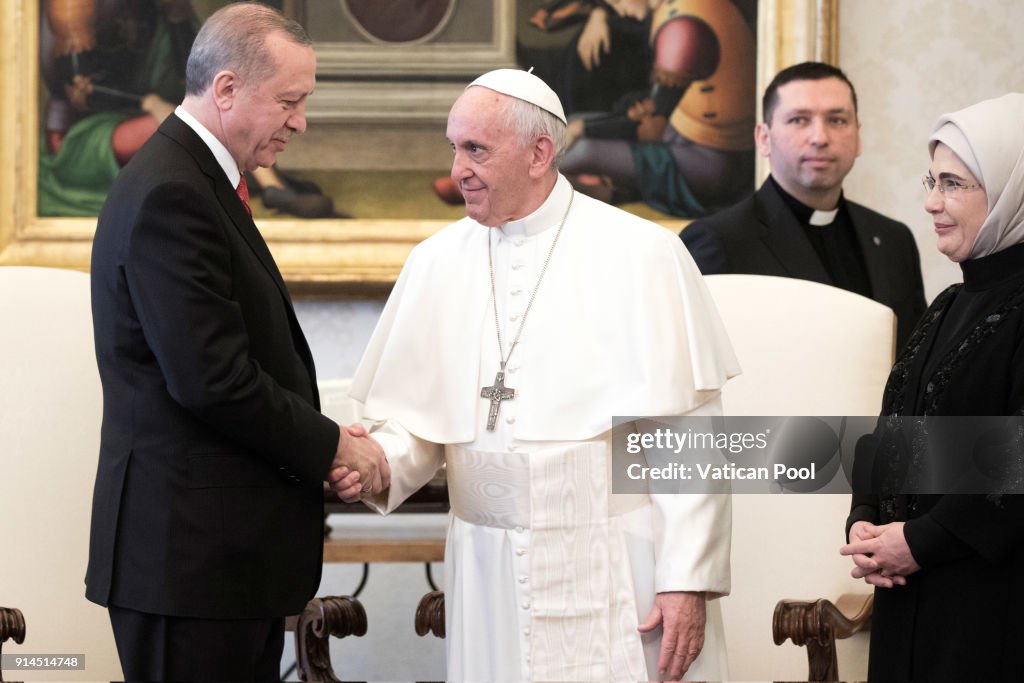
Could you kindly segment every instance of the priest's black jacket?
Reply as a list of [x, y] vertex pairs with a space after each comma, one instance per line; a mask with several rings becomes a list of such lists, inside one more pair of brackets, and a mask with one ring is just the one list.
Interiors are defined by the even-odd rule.
[[[703, 274], [735, 273], [768, 275], [804, 279], [835, 286], [834, 282], [794, 214], [772, 181], [768, 178], [757, 192], [736, 204], [709, 217], [698, 219], [683, 229], [680, 236]], [[854, 202], [847, 201], [846, 205], [861, 249], [873, 299], [891, 308], [897, 317], [896, 349], [901, 348], [926, 305], [918, 251], [912, 234], [906, 226]]]
[[99, 217], [91, 263], [95, 347], [103, 392], [102, 434], [92, 513], [86, 596], [94, 602], [159, 615], [220, 619], [263, 619], [298, 613], [318, 587], [322, 564], [323, 484], [338, 444], [339, 427], [320, 413], [313, 361], [282, 277], [263, 239], [209, 148], [189, 126], [172, 114], [121, 172]]

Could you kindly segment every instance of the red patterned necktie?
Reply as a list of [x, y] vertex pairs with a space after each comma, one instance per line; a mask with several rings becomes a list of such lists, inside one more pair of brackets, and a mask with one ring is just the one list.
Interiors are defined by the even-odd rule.
[[236, 193], [243, 204], [250, 217], [252, 217], [252, 212], [250, 204], [250, 197], [245, 176], [241, 174], [240, 181], [236, 189]]

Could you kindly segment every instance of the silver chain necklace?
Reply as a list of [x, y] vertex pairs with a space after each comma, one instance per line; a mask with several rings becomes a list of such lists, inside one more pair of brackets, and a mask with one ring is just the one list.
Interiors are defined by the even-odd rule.
[[482, 387], [480, 397], [491, 401], [487, 424], [487, 431], [494, 431], [501, 401], [515, 399], [516, 389], [504, 385], [505, 368], [519, 342], [528, 315], [547, 270], [550, 260], [572, 206], [575, 192], [570, 195], [570, 200], [558, 228], [524, 312], [517, 332], [507, 356], [504, 355], [502, 338], [497, 307], [495, 277], [491, 239], [493, 228], [488, 231], [488, 253], [493, 309], [499, 352], [500, 366], [493, 385]]

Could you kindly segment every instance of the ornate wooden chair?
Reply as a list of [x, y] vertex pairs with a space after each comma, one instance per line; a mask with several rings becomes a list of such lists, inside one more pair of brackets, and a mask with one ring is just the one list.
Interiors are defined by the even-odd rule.
[[433, 633], [437, 638], [446, 638], [444, 592], [437, 589], [428, 593], [421, 600], [416, 611], [415, 622], [415, 630], [418, 636], [424, 636], [428, 633]]
[[308, 603], [302, 614], [290, 620], [289, 628], [294, 627], [295, 639], [296, 667], [301, 680], [312, 682], [334, 682], [338, 681], [331, 664], [329, 649], [329, 640], [331, 636], [342, 638], [352, 635], [363, 636], [367, 630], [366, 610], [356, 598], [348, 596], [315, 598]]
[[[753, 275], [713, 275], [705, 278], [744, 371], [723, 388], [723, 405], [727, 415], [782, 416], [846, 416], [877, 415], [893, 356], [895, 319], [891, 310], [871, 300], [840, 289], [797, 279]], [[870, 596], [845, 596], [836, 602], [783, 600], [776, 605], [779, 596], [833, 596], [864, 588], [849, 578], [850, 561], [837, 555], [850, 498], [843, 495], [763, 495], [734, 495], [733, 558], [733, 595], [722, 602], [733, 677], [741, 679], [793, 679], [804, 666], [795, 649], [772, 647], [767, 638], [768, 615], [774, 610], [774, 642], [779, 646], [788, 638], [807, 647], [810, 680], [836, 680], [835, 641], [869, 627]], [[781, 566], [765, 562], [765, 547], [770, 537], [772, 557], [785, 558]], [[862, 637], [851, 647], [850, 657], [860, 659], [865, 644]]]
[[[367, 631], [367, 615], [358, 597], [367, 582], [371, 561], [410, 561], [410, 554], [426, 564], [427, 582], [433, 586], [429, 562], [440, 560], [437, 540], [429, 540], [412, 543], [406, 541], [367, 539], [352, 541], [343, 539], [327, 539], [325, 547], [325, 562], [363, 562], [363, 574], [360, 583], [350, 596], [317, 597], [310, 601], [302, 613], [287, 620], [286, 627], [294, 632], [297, 672], [302, 681], [338, 681], [330, 660], [329, 647], [331, 637], [364, 636]], [[359, 420], [357, 405], [348, 396], [350, 379], [320, 381], [319, 385], [322, 413], [344, 425]], [[443, 478], [438, 478], [410, 497], [397, 512], [404, 513], [446, 513], [448, 509], [447, 488]], [[333, 491], [325, 488], [325, 514], [375, 514], [363, 505], [342, 503]], [[444, 620], [442, 599], [439, 635], [443, 637]], [[325, 520], [325, 539], [332, 530]], [[421, 619], [417, 611], [417, 625]]]
[[[24, 643], [26, 627], [22, 612], [16, 608], [0, 607], [0, 653], [2, 653], [2, 644], [8, 640], [12, 640], [17, 644]], [[0, 670], [0, 683], [3, 681], [2, 670]]]
[[773, 619], [773, 637], [776, 645], [781, 645], [789, 638], [796, 646], [807, 646], [808, 681], [840, 681], [836, 648], [836, 640], [848, 638], [856, 633], [869, 630], [873, 604], [873, 594], [863, 594], [844, 594], [834, 603], [823, 598], [813, 602], [790, 600], [782, 600], [777, 603]]

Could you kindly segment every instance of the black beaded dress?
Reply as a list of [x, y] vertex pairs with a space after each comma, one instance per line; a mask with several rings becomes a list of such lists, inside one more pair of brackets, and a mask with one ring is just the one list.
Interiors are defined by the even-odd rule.
[[[908, 577], [906, 587], [876, 588], [869, 663], [870, 681], [1024, 681], [1024, 495], [883, 495], [875, 497], [855, 494], [846, 530], [859, 519], [878, 524], [905, 520], [904, 534], [913, 556], [922, 569]], [[919, 322], [890, 374], [883, 400], [883, 415], [987, 416], [1024, 415], [1024, 243], [961, 264], [965, 284], [952, 286], [937, 297]]]

